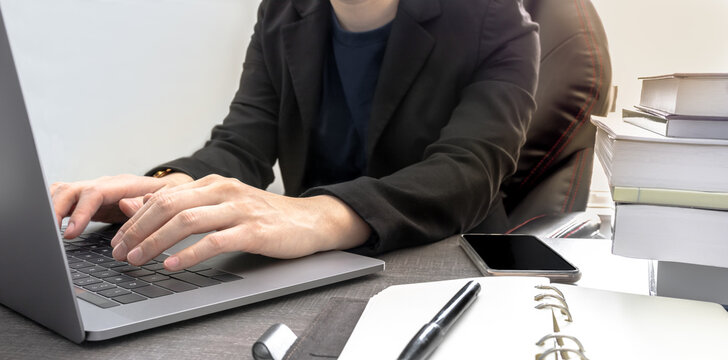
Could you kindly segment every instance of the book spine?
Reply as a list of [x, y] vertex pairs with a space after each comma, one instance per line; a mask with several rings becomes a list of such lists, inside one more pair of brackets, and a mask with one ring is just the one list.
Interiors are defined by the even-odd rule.
[[614, 186], [612, 189], [612, 194], [613, 200], [617, 203], [633, 203], [642, 204], [663, 205], [681, 207], [689, 207], [719, 210], [728, 210], [728, 193], [691, 191], [685, 190], [664, 189]]

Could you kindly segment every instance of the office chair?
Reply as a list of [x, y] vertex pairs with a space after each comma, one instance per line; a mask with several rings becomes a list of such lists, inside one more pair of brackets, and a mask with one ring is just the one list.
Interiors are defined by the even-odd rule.
[[[534, 21], [539, 23], [541, 51], [540, 74], [536, 96], [537, 109], [533, 117], [526, 142], [521, 152], [516, 172], [502, 184], [503, 204], [511, 227], [509, 232], [528, 233], [545, 236], [543, 229], [559, 229], [548, 236], [573, 237], [584, 237], [593, 233], [598, 217], [588, 217], [586, 222], [573, 214], [585, 210], [589, 194], [593, 160], [593, 152], [596, 128], [590, 121], [590, 115], [606, 115], [611, 104], [609, 93], [611, 86], [611, 66], [606, 36], [602, 23], [592, 3], [588, 0], [524, 0], [524, 5]], [[564, 227], [555, 224], [574, 222], [569, 226]]]

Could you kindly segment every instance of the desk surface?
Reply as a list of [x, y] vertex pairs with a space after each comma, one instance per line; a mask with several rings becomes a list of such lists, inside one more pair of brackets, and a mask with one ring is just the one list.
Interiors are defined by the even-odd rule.
[[[286, 323], [296, 334], [300, 335], [331, 297], [343, 297], [367, 299], [390, 285], [478, 276], [480, 275], [457, 244], [457, 238], [453, 237], [431, 245], [392, 252], [381, 257], [386, 263], [386, 270], [381, 273], [288, 296], [162, 327], [106, 341], [77, 345], [0, 305], [0, 359], [60, 359], [64, 358], [83, 359], [197, 359], [202, 358], [229, 359], [252, 359], [251, 346], [268, 327], [276, 323]], [[583, 276], [578, 285], [628, 292], [647, 293], [647, 262], [610, 255], [611, 240], [550, 239], [546, 241], [582, 270]]]

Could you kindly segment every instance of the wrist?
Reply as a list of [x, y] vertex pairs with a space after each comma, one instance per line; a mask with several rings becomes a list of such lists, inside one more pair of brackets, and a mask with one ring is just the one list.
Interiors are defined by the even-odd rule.
[[324, 215], [321, 219], [323, 223], [320, 228], [325, 231], [324, 235], [327, 239], [326, 246], [326, 250], [343, 250], [353, 248], [364, 244], [371, 235], [371, 228], [355, 211], [344, 202], [335, 196], [327, 195], [322, 195], [309, 198], [321, 203], [322, 211]]

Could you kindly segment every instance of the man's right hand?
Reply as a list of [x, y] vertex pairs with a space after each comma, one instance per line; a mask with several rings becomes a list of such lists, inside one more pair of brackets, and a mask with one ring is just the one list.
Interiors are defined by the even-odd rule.
[[123, 222], [134, 215], [143, 205], [143, 195], [154, 193], [161, 189], [172, 187], [194, 181], [191, 177], [183, 173], [173, 173], [161, 178], [130, 175], [122, 175], [103, 177], [93, 180], [68, 183], [61, 182], [52, 184], [50, 190], [56, 217], [59, 226], [64, 218], [70, 216], [68, 225], [63, 236], [67, 239], [75, 238], [81, 234], [90, 221], [117, 223]]

